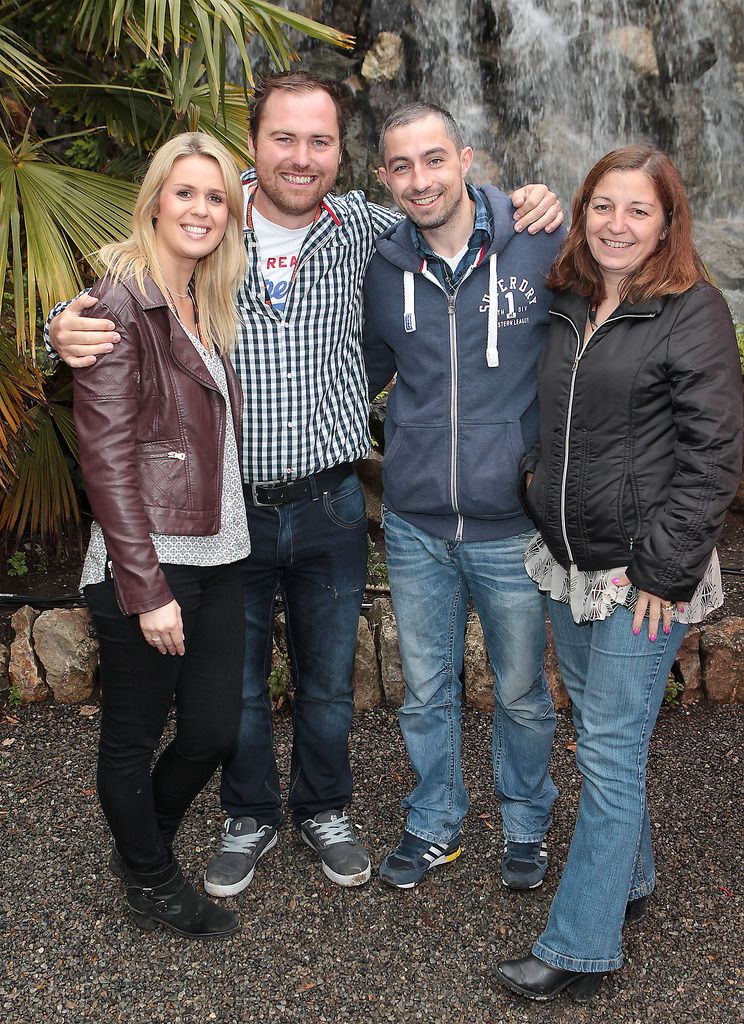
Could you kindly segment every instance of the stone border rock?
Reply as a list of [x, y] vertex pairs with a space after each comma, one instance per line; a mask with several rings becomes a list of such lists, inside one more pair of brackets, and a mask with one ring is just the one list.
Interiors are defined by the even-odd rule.
[[[8, 650], [0, 645], [0, 699], [9, 688], [22, 704], [54, 699], [64, 704], [88, 700], [97, 679], [98, 644], [91, 634], [91, 616], [85, 608], [59, 609], [40, 612], [26, 605], [13, 614], [11, 622], [15, 635]], [[731, 616], [709, 625], [690, 627], [672, 672], [681, 687], [678, 697], [683, 705], [706, 699], [717, 704], [744, 703], [744, 617]], [[370, 710], [383, 702], [398, 708], [404, 700], [405, 685], [392, 602], [387, 596], [374, 599], [369, 615], [359, 617], [356, 660], [353, 681], [356, 711]], [[467, 619], [463, 678], [465, 702], [485, 712], [493, 712], [493, 679], [478, 615], [472, 608]], [[548, 644], [546, 650], [546, 671], [555, 706], [559, 711], [571, 705], [562, 682], [548, 622]]]

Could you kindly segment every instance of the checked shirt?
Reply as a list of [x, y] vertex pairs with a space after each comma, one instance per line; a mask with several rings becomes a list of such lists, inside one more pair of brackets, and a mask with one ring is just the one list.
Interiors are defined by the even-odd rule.
[[[374, 239], [400, 216], [368, 202], [361, 191], [353, 191], [339, 197], [327, 195], [304, 242], [282, 312], [275, 311], [267, 301], [256, 236], [247, 225], [244, 231], [247, 260], [246, 276], [237, 298], [241, 321], [237, 343], [231, 355], [244, 392], [243, 477], [248, 482], [296, 479], [366, 455], [369, 448], [367, 384], [362, 353], [362, 280], [373, 251]], [[249, 171], [243, 177], [247, 200], [256, 178]]]
[[[283, 312], [277, 313], [267, 301], [256, 236], [246, 225], [244, 234], [247, 259], [246, 276], [237, 296], [240, 318], [238, 336], [231, 356], [244, 393], [242, 476], [247, 483], [293, 480], [365, 456], [369, 448], [367, 384], [362, 353], [362, 280], [373, 251], [374, 239], [401, 215], [368, 202], [361, 190], [340, 196], [326, 195], [302, 248]], [[50, 354], [49, 321], [69, 303], [61, 301], [49, 314], [43, 335]], [[243, 174], [246, 203], [256, 181], [253, 171]]]

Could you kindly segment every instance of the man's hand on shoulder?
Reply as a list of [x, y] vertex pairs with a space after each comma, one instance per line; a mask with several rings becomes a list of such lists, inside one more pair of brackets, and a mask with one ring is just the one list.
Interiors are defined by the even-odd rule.
[[545, 184], [528, 184], [516, 190], [511, 194], [510, 198], [516, 209], [514, 216], [516, 232], [520, 232], [526, 229], [531, 235], [544, 230], [548, 233], [552, 233], [560, 227], [564, 220], [563, 210], [556, 194], [548, 189]]
[[52, 319], [49, 325], [49, 332], [51, 344], [61, 359], [73, 368], [79, 368], [93, 365], [98, 355], [111, 352], [115, 343], [120, 340], [120, 336], [115, 330], [115, 324], [110, 320], [89, 318], [81, 315], [83, 311], [96, 305], [98, 299], [88, 294], [82, 294], [74, 300], [60, 313]]

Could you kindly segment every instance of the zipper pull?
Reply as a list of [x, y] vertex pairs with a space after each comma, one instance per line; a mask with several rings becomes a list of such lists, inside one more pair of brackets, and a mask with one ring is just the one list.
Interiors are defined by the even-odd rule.
[[631, 536], [629, 539], [629, 549], [632, 553], [633, 550], [634, 544], [634, 538]]
[[187, 455], [183, 452], [176, 451], [172, 451], [167, 453], [167, 457], [173, 459], [179, 460], [181, 461], [185, 461]]
[[448, 311], [449, 315], [454, 315], [455, 311], [455, 303], [454, 296], [450, 295], [447, 300], [448, 302]]

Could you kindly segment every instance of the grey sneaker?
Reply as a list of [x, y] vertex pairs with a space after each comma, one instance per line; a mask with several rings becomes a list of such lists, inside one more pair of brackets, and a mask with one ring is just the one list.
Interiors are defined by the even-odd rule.
[[258, 860], [277, 844], [277, 829], [270, 825], [259, 826], [255, 818], [249, 817], [236, 817], [225, 820], [221, 850], [210, 860], [205, 871], [204, 888], [209, 895], [219, 897], [233, 896], [244, 890], [252, 880]]
[[361, 885], [369, 881], [371, 874], [371, 863], [368, 853], [355, 834], [349, 818], [344, 812], [337, 810], [330, 810], [318, 813], [315, 817], [305, 820], [300, 827], [302, 839], [320, 856], [323, 871], [327, 877], [340, 886], [349, 887]]

